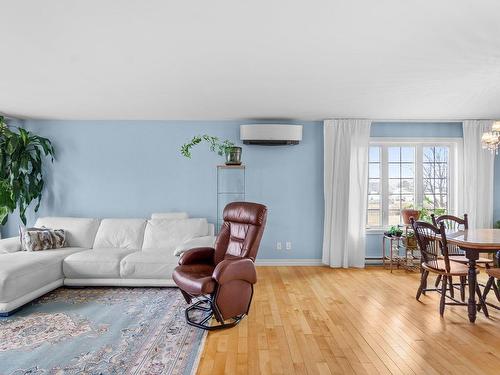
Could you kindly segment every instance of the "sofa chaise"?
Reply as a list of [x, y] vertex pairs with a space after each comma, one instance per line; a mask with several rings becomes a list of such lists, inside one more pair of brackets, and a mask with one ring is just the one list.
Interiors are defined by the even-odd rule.
[[74, 286], [101, 286], [166, 287], [175, 286], [172, 277], [173, 269], [178, 265], [178, 256], [188, 249], [200, 246], [214, 246], [214, 224], [209, 224], [206, 219], [190, 218], [184, 213], [169, 213], [165, 214], [153, 214], [151, 219], [107, 219], [56, 217], [39, 218], [34, 226], [65, 230], [66, 238], [66, 248], [30, 252], [21, 250], [19, 236], [0, 240], [0, 316], [7, 316], [23, 305], [42, 295], [63, 285]]

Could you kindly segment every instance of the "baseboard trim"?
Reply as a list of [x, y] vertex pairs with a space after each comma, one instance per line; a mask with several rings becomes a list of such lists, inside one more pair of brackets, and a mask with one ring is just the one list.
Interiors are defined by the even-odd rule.
[[[322, 259], [256, 259], [256, 266], [323, 266]], [[365, 263], [367, 265], [382, 265], [382, 258], [366, 258]]]
[[256, 258], [256, 266], [322, 266], [322, 259], [260, 259]]
[[365, 260], [365, 264], [368, 265], [382, 265], [383, 263], [381, 258], [366, 258]]

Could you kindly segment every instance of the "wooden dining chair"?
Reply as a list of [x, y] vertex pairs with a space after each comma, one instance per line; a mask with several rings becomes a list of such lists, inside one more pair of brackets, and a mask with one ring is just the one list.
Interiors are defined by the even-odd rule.
[[[460, 305], [467, 306], [467, 303], [461, 302], [451, 296], [452, 285], [447, 284], [450, 276], [466, 277], [468, 273], [468, 266], [462, 263], [454, 262], [450, 261], [445, 227], [443, 222], [438, 227], [426, 222], [420, 221], [416, 221], [411, 217], [411, 224], [421, 251], [422, 257], [422, 271], [420, 285], [417, 291], [416, 297], [417, 301], [426, 291], [436, 289], [427, 289], [427, 278], [430, 272], [435, 273], [442, 276], [441, 288], [436, 290], [441, 294], [439, 311], [442, 317], [446, 305]], [[489, 316], [478, 285], [476, 285], [476, 292], [479, 298], [481, 308], [486, 316]], [[446, 295], [449, 287], [450, 295]], [[447, 302], [448, 297], [452, 302]]]
[[488, 268], [490, 269], [486, 269], [486, 273], [488, 274], [489, 278], [487, 282], [483, 291], [483, 299], [486, 304], [486, 299], [489, 292], [492, 287], [498, 301], [500, 302], [500, 293], [496, 280], [500, 280], [500, 268]]
[[[465, 213], [463, 218], [451, 215], [442, 215], [438, 217], [431, 213], [431, 218], [434, 226], [439, 227], [443, 223], [446, 231], [453, 232], [468, 229], [468, 215]], [[448, 254], [451, 261], [464, 264], [468, 264], [468, 260], [465, 255], [464, 251], [454, 244], [448, 244]], [[462, 301], [465, 301], [465, 293], [466, 277], [461, 277], [459, 286], [461, 298]], [[493, 263], [492, 259], [481, 257], [475, 263], [489, 268]], [[437, 289], [441, 281], [441, 275], [438, 275], [435, 283]], [[448, 284], [455, 286], [451, 275], [448, 280]], [[449, 293], [454, 297], [453, 290]]]

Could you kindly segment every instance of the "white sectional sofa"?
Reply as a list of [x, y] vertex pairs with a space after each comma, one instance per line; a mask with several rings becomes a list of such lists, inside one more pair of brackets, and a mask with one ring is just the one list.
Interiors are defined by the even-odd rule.
[[19, 237], [0, 240], [0, 316], [8, 315], [21, 306], [42, 295], [63, 285], [76, 286], [148, 286], [163, 287], [174, 286], [171, 275], [178, 262], [178, 256], [186, 249], [202, 246], [213, 246], [215, 240], [213, 224], [209, 224], [205, 219], [189, 219], [185, 213], [170, 214], [154, 214], [151, 219], [107, 219], [56, 217], [47, 217], [38, 219], [34, 226], [65, 230], [67, 248], [30, 252], [22, 251]]

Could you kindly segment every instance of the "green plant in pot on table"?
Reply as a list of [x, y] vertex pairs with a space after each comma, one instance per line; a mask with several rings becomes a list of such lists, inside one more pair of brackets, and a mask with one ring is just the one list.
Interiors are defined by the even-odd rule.
[[55, 154], [51, 141], [46, 138], [36, 135], [29, 131], [22, 128], [8, 127], [4, 117], [0, 115], [0, 224], [4, 225], [8, 220], [8, 216], [18, 208], [21, 221], [26, 225], [26, 211], [31, 202], [36, 201], [35, 212], [39, 210], [44, 184], [42, 168], [44, 157], [50, 157], [52, 162]]
[[193, 137], [190, 142], [184, 144], [181, 148], [181, 153], [184, 157], [191, 158], [191, 149], [195, 146], [203, 142], [205, 142], [209, 144], [210, 151], [215, 152], [221, 156], [226, 155], [226, 165], [241, 165], [241, 155], [242, 151], [241, 147], [237, 147], [234, 143], [228, 140], [221, 140], [217, 137], [208, 135], [204, 135], [198, 135]]
[[386, 236], [393, 237], [401, 237], [403, 233], [402, 229], [397, 226], [391, 226], [391, 228], [384, 233]]

